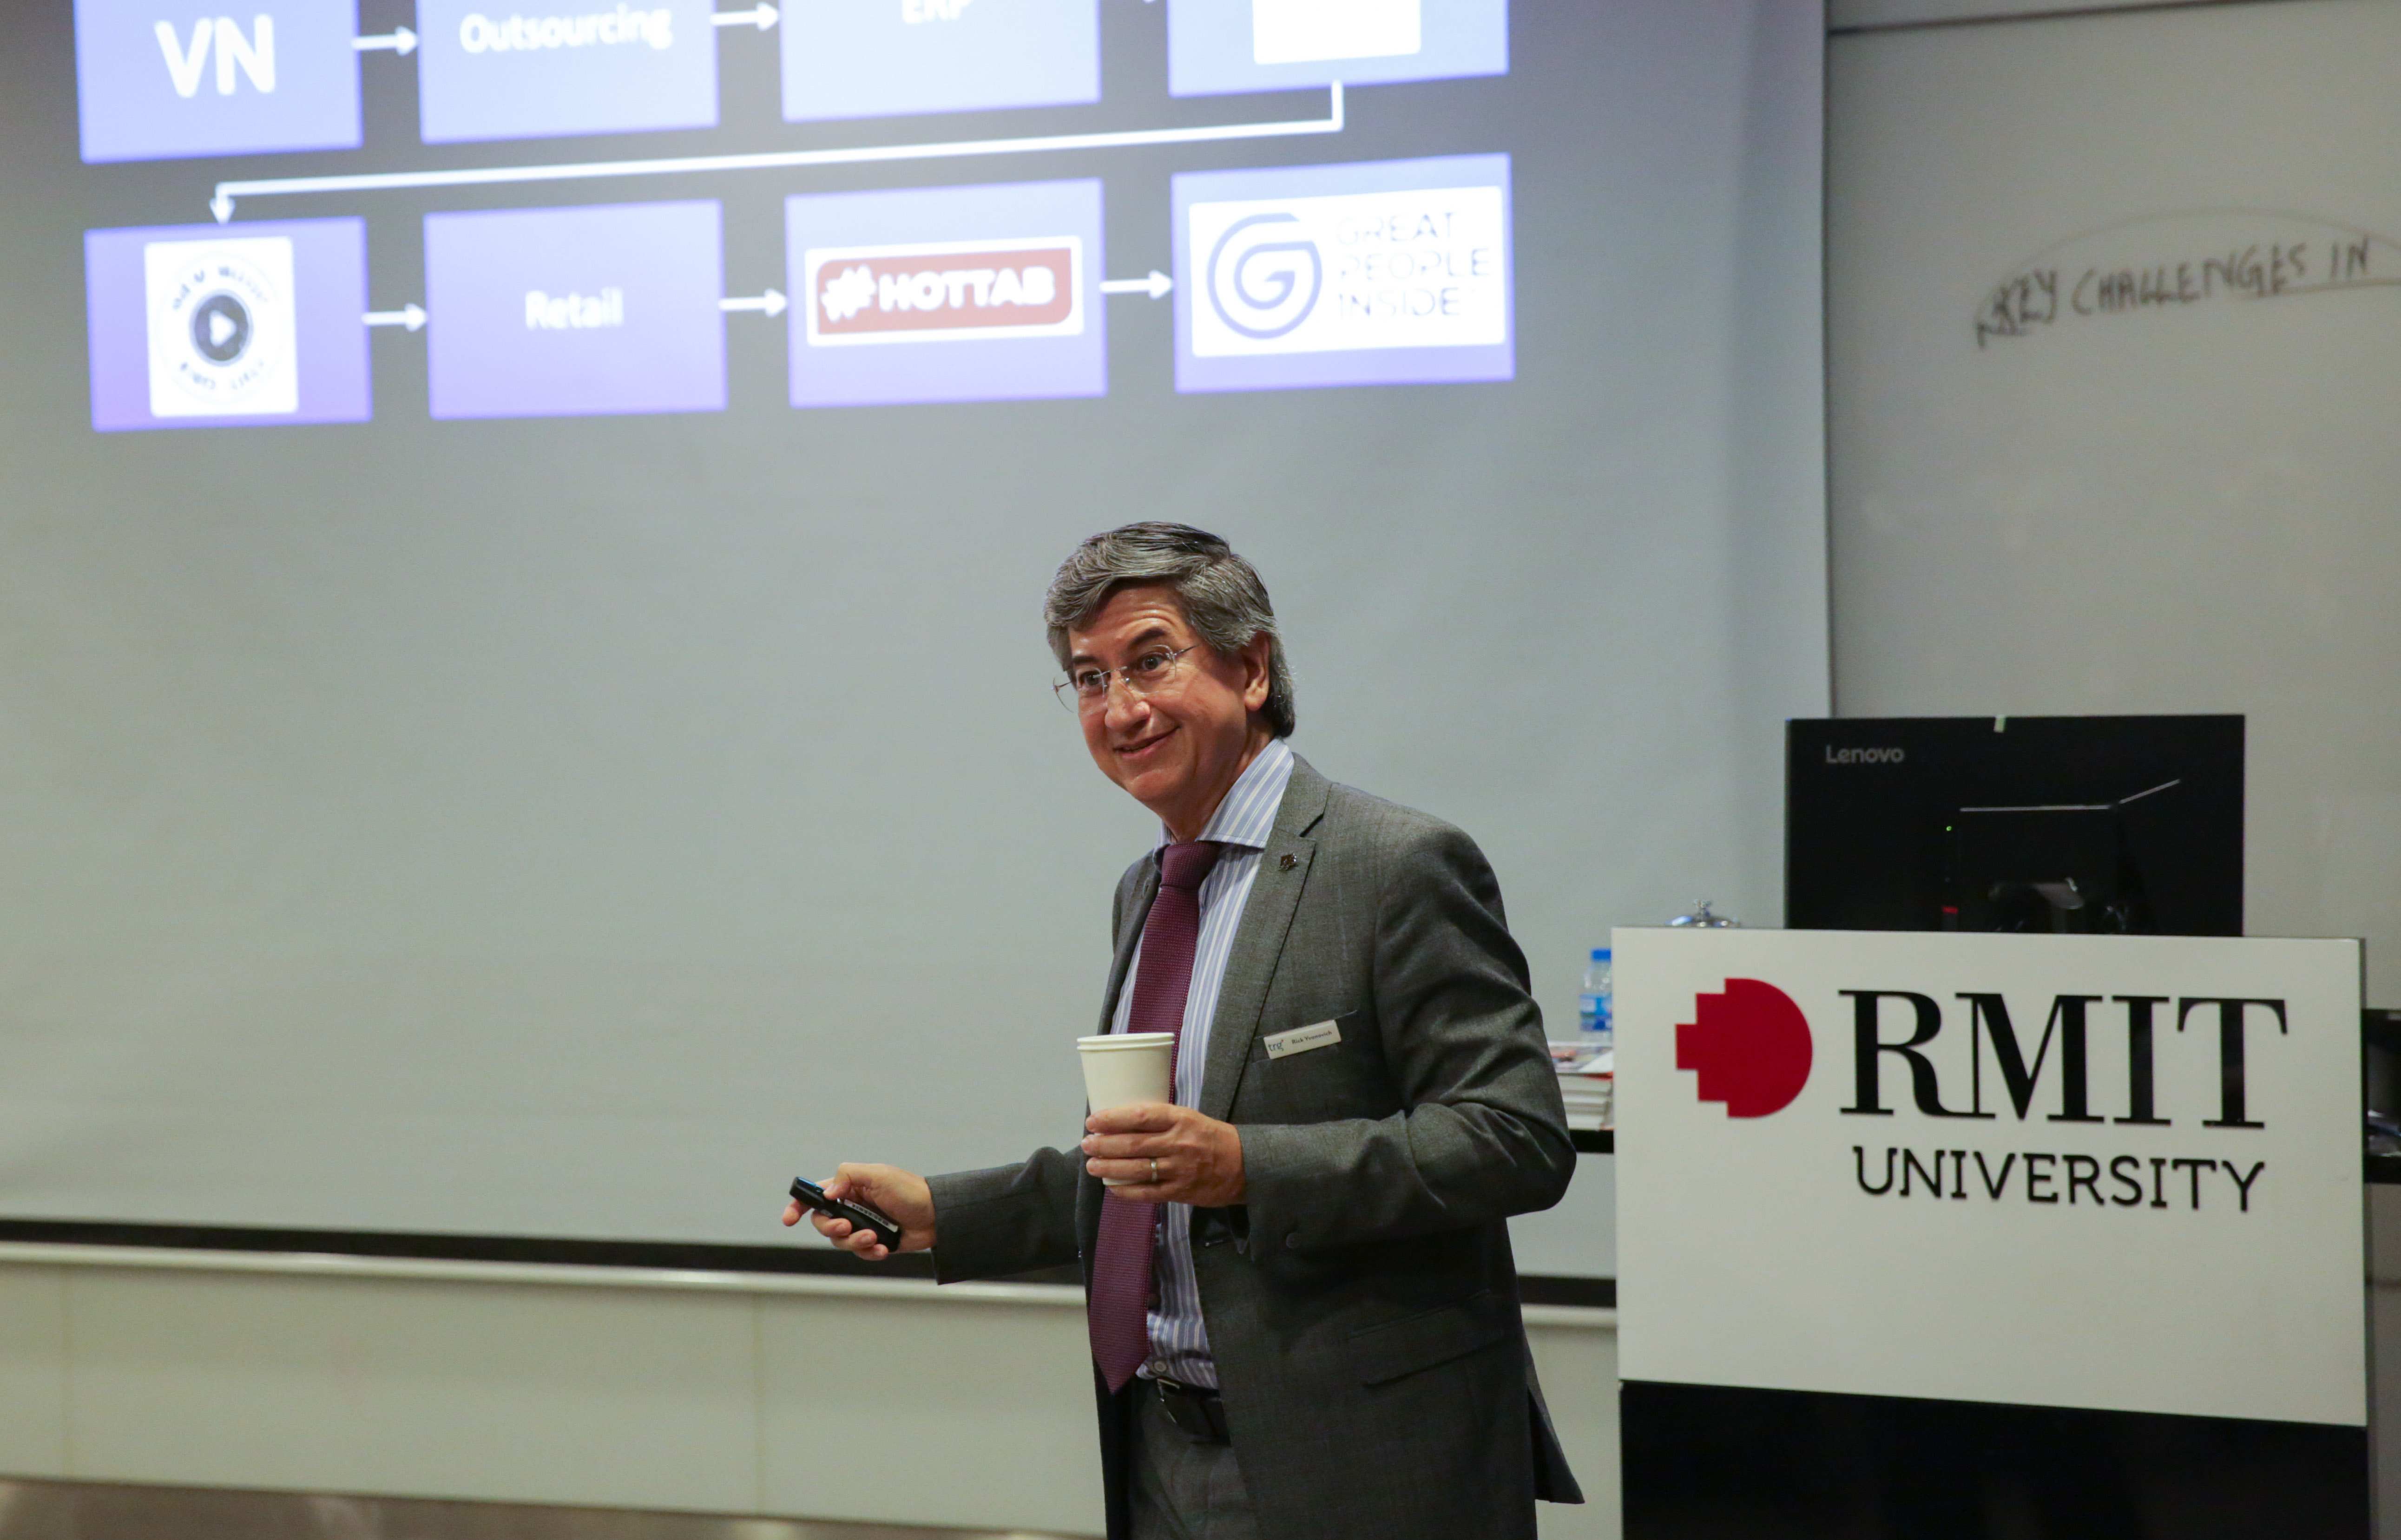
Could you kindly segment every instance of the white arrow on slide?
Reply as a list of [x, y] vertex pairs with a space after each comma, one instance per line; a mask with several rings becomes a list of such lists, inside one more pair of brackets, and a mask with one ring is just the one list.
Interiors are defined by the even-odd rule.
[[834, 146], [706, 157], [680, 157], [641, 160], [486, 167], [218, 182], [209, 206], [221, 223], [231, 218], [235, 200], [243, 198], [507, 184], [665, 174], [697, 174], [752, 170], [812, 168], [980, 157], [1242, 141], [1287, 137], [1343, 134], [1346, 128], [1345, 87], [1338, 79], [1328, 86], [1327, 112], [1324, 117], [1288, 121], [1228, 123], [1134, 130], [894, 145]]
[[1173, 279], [1154, 268], [1145, 279], [1104, 280], [1099, 286], [1102, 293], [1146, 293], [1154, 300], [1162, 297], [1173, 290]]
[[754, 24], [761, 33], [777, 25], [778, 13], [775, 7], [762, 1], [753, 10], [720, 12], [714, 13], [711, 18], [713, 25], [720, 28]]
[[720, 309], [725, 312], [755, 311], [763, 313], [771, 317], [781, 315], [788, 307], [787, 296], [771, 287], [762, 295], [752, 297], [731, 297], [720, 299]]
[[363, 317], [364, 323], [370, 328], [401, 326], [412, 333], [421, 330], [427, 322], [427, 312], [420, 307], [411, 302], [397, 311], [367, 312]]
[[389, 34], [353, 37], [351, 45], [356, 51], [391, 51], [405, 57], [416, 49], [418, 40], [417, 34], [407, 28], [401, 26]]

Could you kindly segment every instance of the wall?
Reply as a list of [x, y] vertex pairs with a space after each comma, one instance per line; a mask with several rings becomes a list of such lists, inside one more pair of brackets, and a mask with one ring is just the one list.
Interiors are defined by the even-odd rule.
[[[2265, 304], [2167, 306], [1979, 344], [1974, 323], [1994, 285], [2032, 254], [2132, 219], [2177, 215], [2127, 250], [2224, 238], [2259, 208], [2401, 237], [2401, 110], [2380, 80], [2401, 43], [2401, 8], [2377, 0], [2279, 0], [2165, 7], [2084, 4], [2076, 19], [2033, 19], [2065, 7], [2037, 0], [1832, 0], [1830, 11], [1828, 190], [1830, 528], [1836, 708], [1842, 716], [2241, 711], [2250, 717], [2245, 921], [2252, 934], [2366, 935], [2370, 1002], [2401, 1004], [2401, 523], [2391, 515], [2401, 449], [2390, 428], [2401, 402], [2401, 290], [2380, 284]], [[2374, 1361], [2401, 1371], [2401, 1192], [2375, 1189]], [[2378, 1455], [2379, 1533], [2401, 1536], [2401, 1451], [2385, 1438]], [[2380, 1375], [2371, 1414], [2382, 1427], [2401, 1420], [2401, 1372]], [[1993, 25], [1892, 25], [1951, 22], [1969, 14], [2013, 18]]]
[[[1060, 1293], [838, 1282], [623, 1276], [399, 1263], [258, 1266], [254, 1261], [186, 1259], [179, 1268], [120, 1265], [130, 1259], [16, 1249], [0, 1255], [0, 1474], [260, 1486], [706, 1510], [868, 1517], [867, 1506], [803, 1477], [806, 1464], [889, 1470], [895, 1448], [939, 1451], [942, 1479], [903, 1479], [871, 1517], [1089, 1533], [1098, 1526], [1079, 1316]], [[2242, 708], [2275, 680], [2257, 675], [2253, 633], [2203, 628], [2142, 676], [2103, 684], [2065, 643], [1975, 592], [1997, 575], [2023, 594], [2144, 571], [2143, 549], [2107, 535], [2065, 541], [2037, 521], [1894, 494], [1885, 476], [1904, 435], [1861, 390], [1895, 356], [1894, 312], [1873, 295], [1895, 245], [1944, 235], [1894, 226], [1920, 217], [1900, 191], [1955, 178], [2007, 187], [2017, 175], [2010, 143], [1904, 136], [1896, 114], [1944, 105], [1939, 75], [1996, 29], [1945, 27], [1837, 37], [1829, 116], [1835, 678], [1845, 713]], [[1530, 1313], [1537, 1363], [1591, 1506], [1543, 1509], [1545, 1536], [1615, 1536], [1614, 1315], [1540, 1308]], [[2389, 598], [2401, 529], [2378, 504], [2326, 529], [2298, 529], [2282, 572], [2307, 600], [2364, 575]], [[2259, 862], [2257, 913], [2307, 930], [2340, 920], [2309, 895], [2308, 853], [2328, 837], [2301, 818], [2299, 853]], [[1859, 29], [2055, 9], [2024, 0], [1832, 0], [1832, 23]], [[2177, 69], [2143, 54], [2191, 18], [2165, 10], [2088, 23], [2138, 29], [2120, 79], [2131, 95], [2174, 89]], [[2384, 1223], [2375, 1268], [2380, 1360], [2401, 1364], [2401, 1224]], [[2388, 633], [2370, 631], [2361, 655], [2326, 658], [2372, 701], [2394, 668]], [[2232, 556], [2198, 569], [2194, 602], [2249, 594], [2254, 574]], [[2389, 813], [2331, 836], [2390, 849], [2401, 821]], [[2307, 27], [2325, 0], [2284, 0], [2271, 24]], [[2385, 1461], [2383, 1512], [2401, 1510], [2401, 1485]], [[2380, 1385], [2379, 1410], [2401, 1417], [2401, 1390]]]
[[[1836, 708], [1842, 716], [2238, 712], [2247, 715], [2245, 927], [2251, 934], [2365, 936], [2370, 1004], [2401, 1003], [2401, 524], [2391, 512], [2401, 472], [2401, 375], [2391, 367], [2401, 332], [2401, 102], [2384, 84], [2401, 38], [2401, 9], [2380, 0], [2279, 0], [1835, 36], [1829, 56], [1828, 233], [1830, 527]], [[2293, 252], [2267, 300], [2214, 278], [2212, 265]], [[2083, 274], [2130, 274], [2140, 303], [2079, 309]], [[2009, 279], [2028, 273], [2055, 280], [2018, 315], [1988, 315]], [[2358, 246], [2360, 268], [2338, 282], [2326, 263], [2338, 243]]]
[[[1080, 1295], [1060, 1288], [900, 1282], [18, 1247], [0, 1247], [0, 1475], [949, 1524], [1086, 1535], [1102, 1525]], [[1543, 1533], [1557, 1540], [1604, 1540], [1616, 1534], [1613, 1311], [1530, 1307], [1533, 1350], [1562, 1438], [1594, 1501], [1581, 1508], [1545, 1508]], [[880, 1472], [872, 1488], [812, 1479], [826, 1469]]]

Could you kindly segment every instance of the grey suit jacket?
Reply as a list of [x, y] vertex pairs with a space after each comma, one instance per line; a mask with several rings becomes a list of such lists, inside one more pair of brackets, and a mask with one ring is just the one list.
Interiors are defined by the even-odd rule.
[[[1248, 1191], [1243, 1206], [1195, 1211], [1193, 1261], [1236, 1455], [1266, 1540], [1323, 1540], [1329, 1535], [1531, 1537], [1535, 1499], [1582, 1501], [1552, 1431], [1526, 1346], [1505, 1218], [1552, 1206], [1564, 1193], [1575, 1159], [1523, 957], [1507, 932], [1494, 875], [1471, 838], [1442, 822], [1328, 781], [1297, 761], [1235, 936], [1210, 1041], [1199, 1110], [1240, 1127]], [[1088, 1281], [1103, 1192], [1075, 1151], [1041, 1150], [1022, 1164], [934, 1178], [937, 1274], [946, 1282], [1083, 1261]], [[1120, 880], [1114, 910], [1115, 957], [1098, 1030], [1105, 1031], [1159, 879], [1155, 856], [1145, 856]], [[1131, 1394], [1110, 1395], [1095, 1372], [1110, 1536], [1129, 1534], [1125, 1439]], [[1263, 1037], [1331, 1018], [1340, 1024], [1336, 1045], [1269, 1059]]]

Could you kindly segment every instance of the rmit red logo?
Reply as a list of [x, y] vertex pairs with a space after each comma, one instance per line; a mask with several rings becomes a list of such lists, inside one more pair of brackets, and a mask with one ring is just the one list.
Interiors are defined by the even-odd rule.
[[1807, 1022], [1797, 1005], [1777, 987], [1754, 979], [1727, 979], [1723, 993], [1697, 995], [1694, 1022], [1676, 1026], [1676, 1068], [1696, 1071], [1699, 1099], [1724, 1103], [1729, 1118], [1766, 1117], [1794, 1101], [1808, 1080], [1814, 1049]]

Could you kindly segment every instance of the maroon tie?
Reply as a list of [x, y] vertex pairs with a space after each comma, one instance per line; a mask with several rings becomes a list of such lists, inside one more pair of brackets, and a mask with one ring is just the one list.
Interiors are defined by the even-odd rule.
[[[1112, 1392], [1121, 1389], [1148, 1357], [1151, 1346], [1147, 1320], [1159, 1204], [1104, 1197], [1088, 1308], [1088, 1325], [1093, 1355]], [[1180, 1040], [1200, 927], [1199, 888], [1218, 861], [1223, 847], [1215, 842], [1198, 841], [1168, 845], [1160, 851], [1160, 885], [1144, 926], [1139, 964], [1126, 1029], [1131, 1032], [1169, 1032]]]

